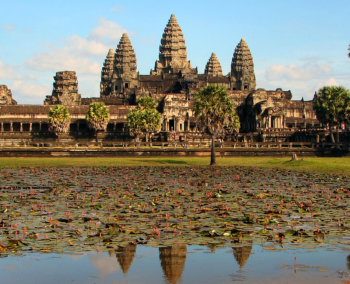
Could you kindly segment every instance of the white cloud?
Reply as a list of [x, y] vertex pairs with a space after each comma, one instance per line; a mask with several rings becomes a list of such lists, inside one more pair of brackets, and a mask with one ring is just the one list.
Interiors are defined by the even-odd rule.
[[54, 73], [58, 71], [75, 71], [82, 74], [99, 74], [101, 71], [101, 66], [98, 62], [91, 60], [87, 58], [77, 56], [64, 50], [56, 50], [56, 52], [44, 52], [36, 54], [34, 57], [26, 62], [26, 66], [32, 70], [43, 71], [50, 71]]
[[319, 76], [332, 72], [332, 68], [324, 64], [318, 64], [310, 60], [301, 66], [297, 66], [293, 64], [288, 66], [282, 65], [274, 65], [267, 67], [265, 73], [265, 77], [267, 81], [308, 81], [313, 79]]
[[40, 71], [51, 71], [53, 72], [66, 70], [75, 71], [80, 74], [100, 74], [104, 58], [107, 54], [110, 47], [111, 46], [104, 43], [118, 42], [122, 34], [127, 31], [120, 24], [101, 18], [96, 27], [92, 29], [87, 38], [83, 38], [75, 34], [71, 36], [59, 39], [62, 46], [58, 47], [56, 44], [50, 43], [45, 43], [44, 45], [45, 51], [35, 54], [33, 58], [27, 61], [25, 64], [29, 69]]
[[107, 256], [103, 253], [88, 253], [88, 257], [91, 263], [92, 264], [97, 268], [101, 277], [105, 277], [106, 275], [114, 273], [119, 270], [120, 270], [120, 266], [116, 257], [114, 256]]
[[45, 100], [46, 95], [50, 95], [52, 91], [52, 85], [46, 84], [42, 84], [34, 80], [14, 80], [11, 85], [12, 94], [14, 99], [20, 104], [43, 104], [44, 98]]
[[303, 63], [299, 65], [294, 64], [286, 65], [275, 65], [269, 66], [263, 71], [261, 70], [256, 72], [258, 80], [257, 87], [266, 88], [264, 89], [274, 90], [279, 87], [285, 90], [291, 90], [293, 95], [293, 99], [299, 100], [303, 97], [307, 100], [313, 99], [313, 94], [320, 88], [326, 85], [339, 85], [339, 82], [342, 82], [341, 75], [334, 72], [330, 65], [324, 64], [320, 58], [308, 58], [302, 60]]
[[0, 60], [0, 78], [1, 80], [10, 79], [18, 79], [22, 77], [20, 73], [19, 75], [18, 69], [19, 68], [11, 65], [5, 64]]
[[113, 12], [122, 12], [124, 10], [124, 6], [122, 5], [118, 5], [120, 6], [117, 6], [110, 8], [110, 11]]
[[97, 26], [91, 30], [90, 34], [89, 32], [88, 40], [102, 41], [110, 43], [116, 42], [120, 42], [119, 41], [123, 33], [128, 33], [128, 31], [119, 24], [115, 22], [109, 21], [104, 18], [101, 18]]
[[8, 25], [3, 24], [3, 29], [7, 31], [13, 31], [17, 29], [16, 25], [12, 24], [8, 24]]

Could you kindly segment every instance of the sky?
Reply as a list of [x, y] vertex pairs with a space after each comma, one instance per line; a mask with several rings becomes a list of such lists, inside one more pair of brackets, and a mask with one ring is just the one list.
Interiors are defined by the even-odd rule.
[[12, 90], [13, 98], [20, 104], [42, 104], [46, 96], [52, 93], [53, 78], [56, 72], [67, 70], [76, 71], [79, 84], [79, 93], [84, 97], [99, 97], [100, 76], [103, 63], [110, 48], [116, 49], [121, 36], [124, 32], [128, 34], [136, 54], [138, 72], [147, 75], [158, 60], [160, 40], [171, 14], [175, 14], [186, 41], [188, 59], [202, 74], [212, 52], [216, 53], [225, 75], [229, 72], [234, 51], [241, 38], [245, 38], [253, 57], [258, 88], [291, 90], [294, 100], [311, 100], [316, 90], [327, 85], [341, 85], [350, 89], [350, 60], [348, 56], [350, 40], [350, 0], [292, 0], [288, 1], [274, 0], [226, 0], [211, 1], [183, 0], [170, 1], [142, 0], [115, 1], [65, 0], [56, 1], [16, 0], [10, 1], [0, 0], [2, 14], [0, 18], [0, 85], [6, 85]]

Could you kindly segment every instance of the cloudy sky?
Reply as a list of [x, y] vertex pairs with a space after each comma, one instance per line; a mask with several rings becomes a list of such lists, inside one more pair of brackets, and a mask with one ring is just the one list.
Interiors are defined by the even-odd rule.
[[225, 74], [229, 73], [233, 52], [241, 38], [245, 38], [252, 53], [254, 62], [258, 88], [273, 90], [279, 87], [285, 90], [292, 90], [293, 99], [312, 99], [314, 92], [324, 85], [342, 85], [350, 89], [350, 60], [347, 55], [350, 42], [350, 0], [294, 0], [290, 1], [272, 0], [219, 1], [205, 0], [180, 0], [174, 1], [138, 0], [118, 1], [62, 0], [58, 1], [14, 0], [1, 2], [0, 33], [0, 84], [8, 85], [19, 104], [43, 104], [46, 95], [51, 95], [52, 89], [53, 77], [57, 71], [72, 70], [77, 72], [79, 84], [79, 93], [84, 97], [98, 97], [101, 67], [110, 47], [116, 48], [122, 33], [128, 33], [136, 53], [138, 72], [148, 75], [158, 57], [160, 40], [171, 14], [175, 14], [184, 34], [187, 47], [188, 60], [202, 73], [212, 51], [216, 53]]

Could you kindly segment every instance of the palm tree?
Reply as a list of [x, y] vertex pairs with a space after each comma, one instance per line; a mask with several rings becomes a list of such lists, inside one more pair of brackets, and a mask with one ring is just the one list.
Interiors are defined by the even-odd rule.
[[98, 132], [100, 131], [104, 131], [107, 127], [108, 122], [110, 118], [109, 110], [108, 109], [103, 102], [94, 102], [89, 105], [89, 108], [86, 114], [86, 120], [90, 129], [92, 129], [96, 134], [96, 141], [98, 138]]
[[316, 113], [317, 119], [322, 123], [328, 125], [331, 139], [332, 143], [335, 143], [333, 132], [333, 127], [336, 127], [337, 133], [337, 145], [339, 142], [339, 129], [342, 123], [346, 123], [349, 119], [350, 115], [350, 92], [342, 86], [325, 86], [318, 91], [314, 99], [313, 106]]
[[229, 98], [226, 90], [224, 87], [220, 87], [209, 85], [195, 93], [194, 97], [195, 99], [193, 110], [200, 125], [204, 127], [210, 134], [212, 138], [211, 157], [210, 165], [216, 165], [215, 152], [215, 137], [220, 136], [224, 136], [230, 132], [238, 131], [240, 125], [239, 118], [235, 111], [235, 106], [233, 101]]
[[61, 105], [54, 105], [50, 110], [48, 115], [49, 127], [49, 131], [57, 135], [58, 139], [59, 139], [60, 134], [65, 133], [68, 131], [71, 119], [70, 116], [68, 109], [65, 106]]

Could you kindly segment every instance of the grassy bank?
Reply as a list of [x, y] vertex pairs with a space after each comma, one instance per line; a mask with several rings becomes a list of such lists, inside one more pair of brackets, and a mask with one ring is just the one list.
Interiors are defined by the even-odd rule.
[[[157, 158], [153, 157], [149, 158], [139, 158], [135, 157], [121, 158], [109, 158], [102, 157], [98, 158], [0, 158], [0, 168], [11, 167], [30, 167], [43, 166], [64, 167], [68, 166], [79, 167], [88, 167], [92, 166], [96, 167], [107, 166], [208, 166], [210, 158], [193, 157], [189, 158], [180, 157], [168, 158]], [[228, 158], [217, 158], [217, 162], [218, 166], [252, 166], [268, 168], [277, 168], [295, 170], [315, 171], [320, 172], [345, 173], [350, 174], [350, 157], [334, 158], [305, 157], [301, 160], [295, 161], [291, 161], [291, 157], [283, 157], [279, 158], [273, 157], [230, 157]]]

